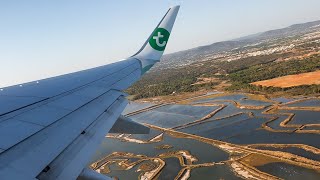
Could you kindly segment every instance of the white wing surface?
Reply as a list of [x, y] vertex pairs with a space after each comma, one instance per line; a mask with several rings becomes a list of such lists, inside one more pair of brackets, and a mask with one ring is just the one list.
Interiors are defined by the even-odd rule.
[[[90, 158], [106, 134], [113, 126], [127, 104], [126, 95], [123, 91], [140, 79], [141, 75], [151, 68], [154, 63], [160, 60], [172, 29], [179, 8], [178, 6], [170, 9], [139, 52], [135, 55], [123, 61], [83, 71], [9, 87], [0, 88], [0, 179], [7, 179], [75, 179], [82, 173], [89, 171], [85, 168]], [[122, 121], [118, 123], [121, 127], [126, 121], [122, 116]]]

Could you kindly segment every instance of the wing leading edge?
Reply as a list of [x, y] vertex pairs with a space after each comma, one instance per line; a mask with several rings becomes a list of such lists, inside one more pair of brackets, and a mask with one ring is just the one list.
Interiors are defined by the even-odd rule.
[[[161, 58], [166, 46], [180, 6], [170, 8], [141, 49], [133, 56], [125, 60], [115, 63], [91, 69], [28, 83], [22, 85], [0, 88], [0, 179], [75, 179], [82, 173], [87, 173], [83, 177], [93, 173], [84, 168], [108, 131], [111, 129], [118, 119], [120, 119], [116, 126], [113, 130], [120, 131], [125, 130], [119, 126], [125, 126], [129, 120], [119, 116], [127, 104], [126, 94], [122, 92], [135, 82]], [[147, 130], [135, 123], [135, 128], [146, 132]]]

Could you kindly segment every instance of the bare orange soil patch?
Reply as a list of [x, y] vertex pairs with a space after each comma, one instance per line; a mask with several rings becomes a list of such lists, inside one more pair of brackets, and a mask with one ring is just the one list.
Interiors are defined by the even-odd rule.
[[259, 85], [269, 87], [271, 86], [276, 87], [286, 88], [287, 87], [292, 87], [296, 86], [305, 85], [320, 84], [320, 70], [318, 71], [307, 73], [303, 73], [295, 75], [290, 75], [272, 79], [262, 81], [258, 81], [250, 84], [256, 85]]

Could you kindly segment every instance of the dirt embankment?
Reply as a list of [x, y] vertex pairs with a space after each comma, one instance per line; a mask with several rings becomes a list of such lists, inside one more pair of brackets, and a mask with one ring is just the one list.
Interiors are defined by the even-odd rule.
[[258, 81], [250, 84], [256, 85], [259, 85], [267, 87], [273, 86], [271, 87], [279, 87], [284, 88], [298, 86], [305, 85], [320, 84], [320, 70], [318, 70], [318, 71], [306, 73], [300, 73], [302, 74], [284, 76], [272, 79], [262, 81]]

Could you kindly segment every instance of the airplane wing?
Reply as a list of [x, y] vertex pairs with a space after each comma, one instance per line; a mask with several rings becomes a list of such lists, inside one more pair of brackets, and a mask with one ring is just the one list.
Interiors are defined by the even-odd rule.
[[75, 179], [79, 176], [99, 179], [99, 175], [93, 175], [89, 170], [85, 168], [92, 155], [103, 139], [105, 135], [113, 126], [118, 118], [122, 119], [119, 126], [124, 126], [126, 119], [119, 116], [127, 104], [126, 94], [122, 92], [135, 82], [160, 59], [166, 46], [180, 6], [170, 8], [143, 46], [134, 56], [122, 61], [107, 65], [73, 73], [0, 89], [0, 179], [10, 180], [15, 179]]

